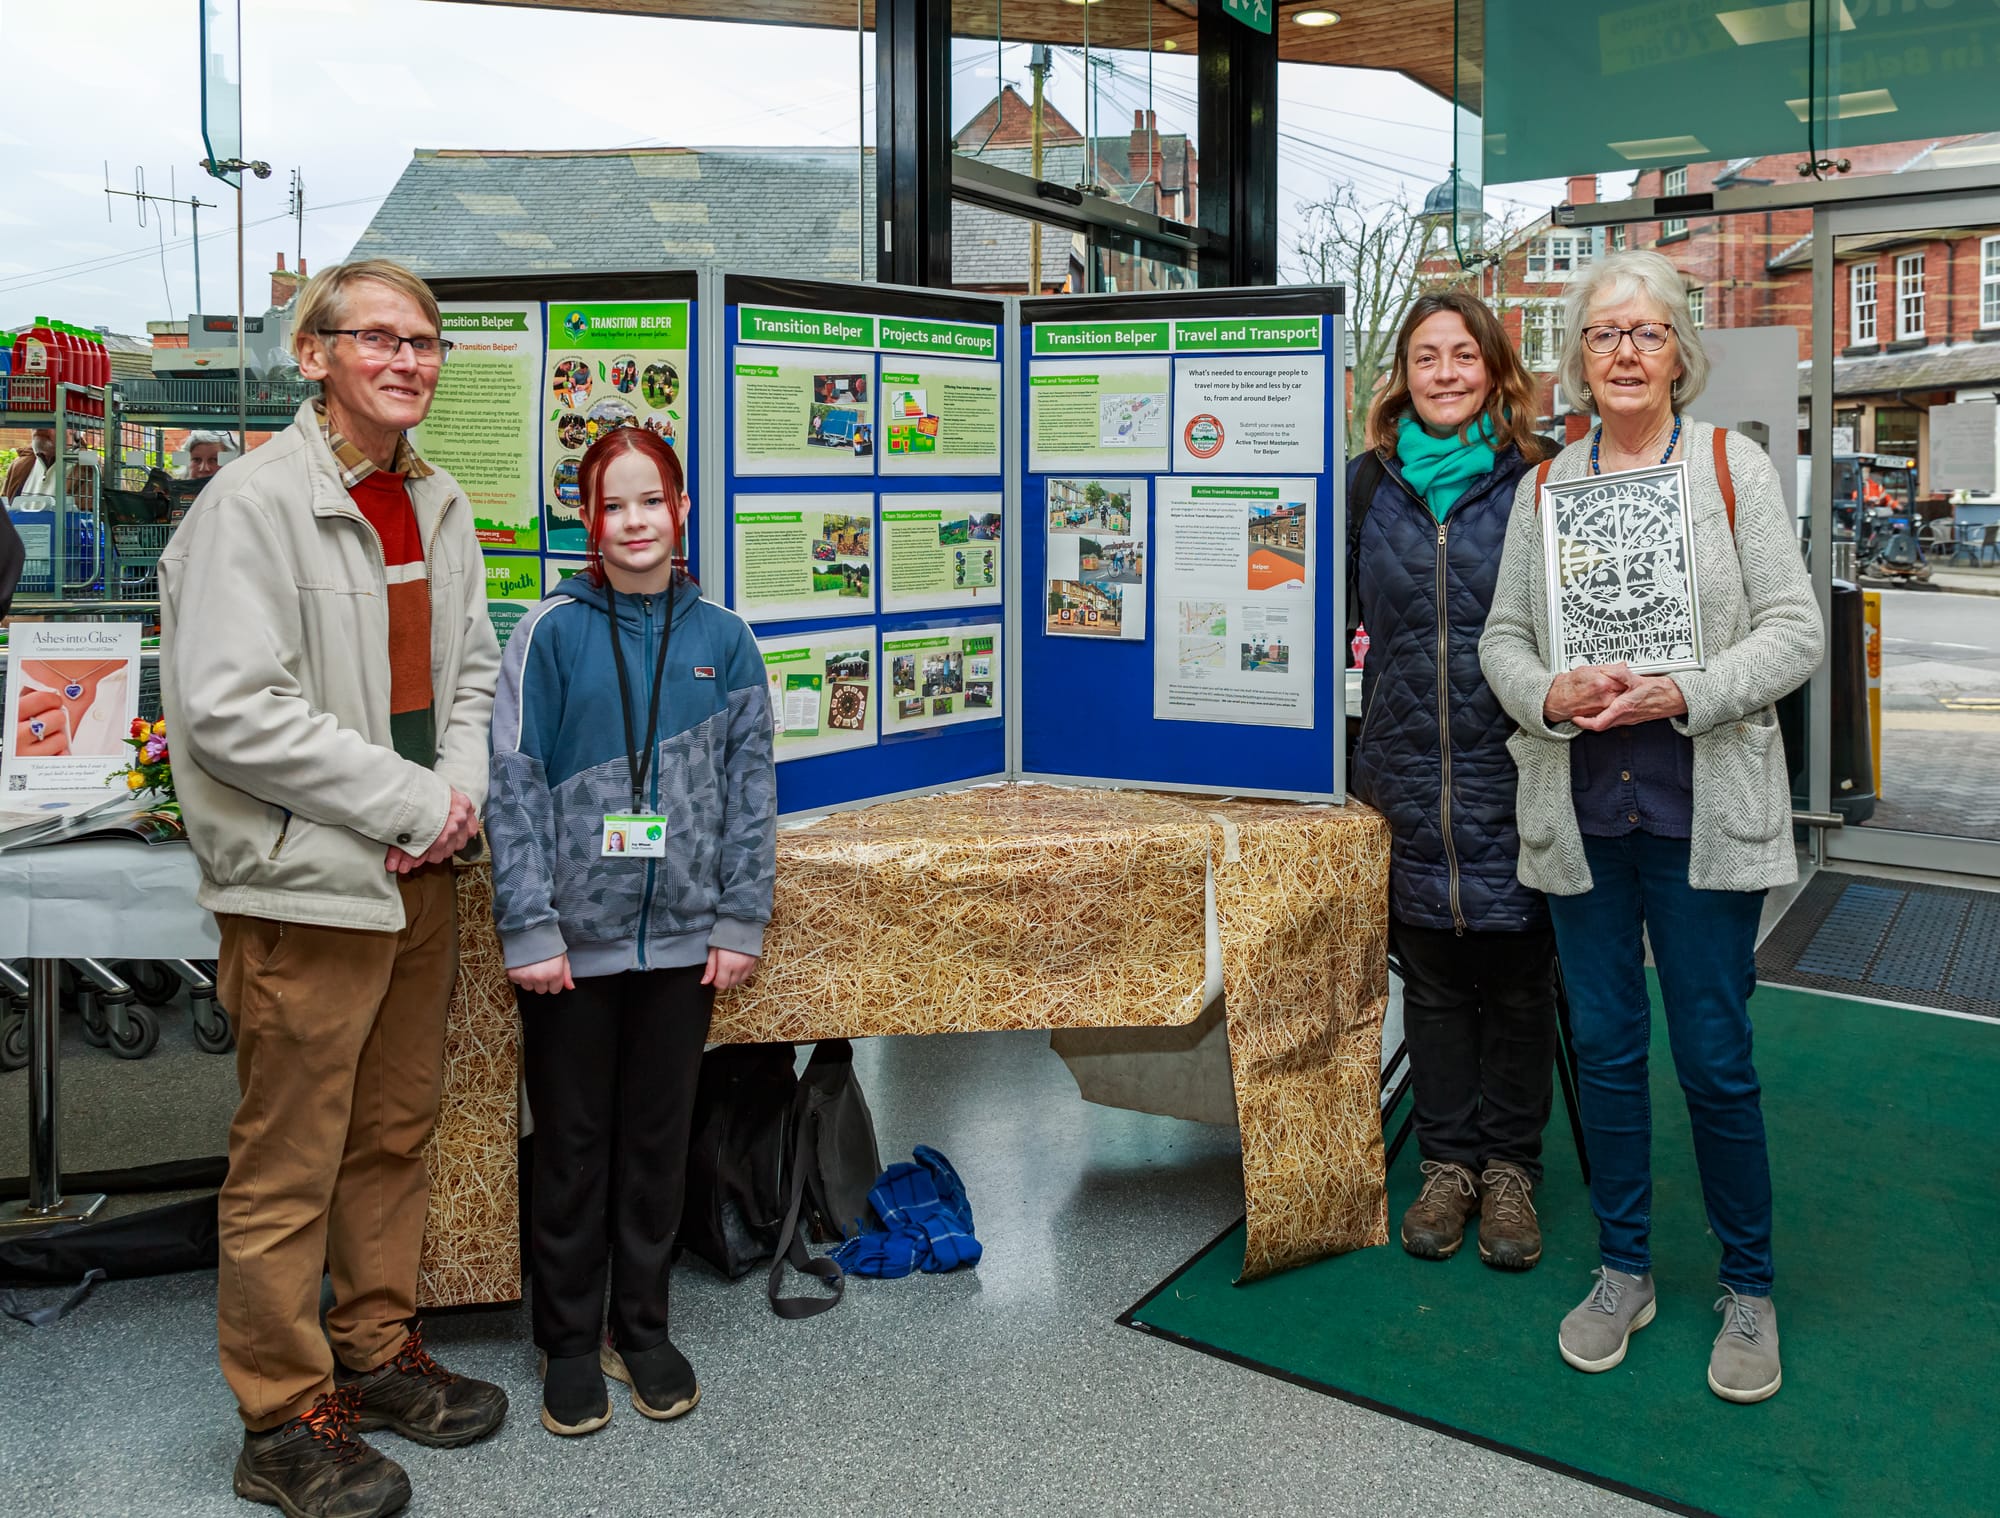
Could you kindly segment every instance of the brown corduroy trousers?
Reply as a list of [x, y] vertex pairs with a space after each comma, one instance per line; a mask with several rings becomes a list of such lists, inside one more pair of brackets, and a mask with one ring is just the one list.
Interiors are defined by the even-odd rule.
[[[333, 1356], [352, 1370], [371, 1370], [398, 1351], [412, 1323], [429, 1185], [422, 1154], [439, 1112], [446, 1017], [458, 962], [453, 870], [427, 866], [399, 881], [407, 922], [402, 932], [369, 932], [222, 914], [218, 990], [235, 1023], [241, 1101], [229, 1133], [229, 1171], [219, 1196], [218, 1333], [221, 1365], [249, 1430], [266, 1431], [300, 1414], [332, 1386]], [[334, 1301], [322, 1333], [319, 1315], [322, 1273], [331, 1271]]]

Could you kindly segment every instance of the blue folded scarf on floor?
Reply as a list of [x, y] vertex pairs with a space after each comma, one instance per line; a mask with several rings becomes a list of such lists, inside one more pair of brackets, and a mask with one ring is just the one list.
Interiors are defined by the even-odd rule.
[[925, 1145], [913, 1150], [914, 1162], [901, 1162], [888, 1166], [869, 1193], [869, 1202], [884, 1226], [881, 1232], [863, 1233], [835, 1249], [833, 1259], [850, 1275], [897, 1279], [917, 1269], [935, 1274], [978, 1262], [984, 1250], [974, 1234], [972, 1210], [961, 1180], [945, 1156]]

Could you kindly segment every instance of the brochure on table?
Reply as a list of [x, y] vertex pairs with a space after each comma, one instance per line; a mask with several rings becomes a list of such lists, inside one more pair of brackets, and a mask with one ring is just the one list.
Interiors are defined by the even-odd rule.
[[1339, 799], [1344, 793], [1344, 714], [1334, 696], [1336, 630], [1345, 624], [1334, 546], [1340, 538], [1342, 292], [1316, 288], [1032, 300], [1019, 303], [1021, 436], [1022, 576], [1041, 604], [1021, 625], [1018, 690], [1022, 774]]
[[124, 774], [133, 753], [127, 744], [139, 706], [141, 629], [137, 623], [89, 622], [19, 622], [8, 630], [4, 712], [0, 721], [0, 810], [25, 811], [87, 793], [126, 792]]
[[764, 657], [772, 703], [781, 813], [798, 813], [1002, 775], [1007, 767], [1002, 693], [1005, 533], [1002, 427], [1008, 392], [1001, 342], [1006, 303], [945, 292], [724, 275], [721, 349], [725, 411], [723, 598], [750, 623]]

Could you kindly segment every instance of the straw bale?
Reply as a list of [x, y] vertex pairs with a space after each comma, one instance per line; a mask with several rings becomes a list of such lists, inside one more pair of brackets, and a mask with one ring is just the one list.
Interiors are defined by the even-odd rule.
[[517, 1172], [520, 1053], [520, 1032], [516, 1002], [506, 975], [493, 919], [490, 868], [483, 864], [458, 870], [456, 879], [460, 964], [447, 1024], [443, 1090], [438, 1122], [425, 1152], [431, 1187], [418, 1287], [418, 1306], [431, 1307], [512, 1301], [522, 1296]]

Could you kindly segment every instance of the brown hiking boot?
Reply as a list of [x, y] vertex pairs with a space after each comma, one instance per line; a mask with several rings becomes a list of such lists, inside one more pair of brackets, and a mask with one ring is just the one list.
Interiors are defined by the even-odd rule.
[[234, 1491], [241, 1498], [278, 1507], [290, 1518], [385, 1518], [406, 1506], [412, 1491], [406, 1475], [399, 1466], [350, 1433], [354, 1416], [353, 1393], [336, 1389], [322, 1395], [307, 1412], [265, 1433], [246, 1433], [234, 1474]]
[[395, 1356], [370, 1372], [354, 1372], [341, 1365], [335, 1371], [336, 1386], [354, 1396], [355, 1426], [360, 1431], [387, 1428], [420, 1444], [449, 1448], [471, 1443], [495, 1431], [504, 1419], [508, 1405], [505, 1392], [495, 1385], [452, 1373], [437, 1363], [423, 1348], [422, 1328], [414, 1327]]
[[1542, 1242], [1537, 1215], [1532, 1202], [1533, 1185], [1524, 1171], [1508, 1162], [1494, 1162], [1481, 1175], [1479, 1246], [1482, 1261], [1501, 1270], [1523, 1271], [1533, 1267], [1541, 1256]]
[[1421, 1193], [1405, 1214], [1401, 1226], [1401, 1242], [1406, 1251], [1415, 1257], [1442, 1260], [1450, 1257], [1462, 1246], [1465, 1224], [1479, 1207], [1478, 1189], [1470, 1170], [1454, 1162], [1424, 1161], [1419, 1168], [1426, 1178]]

